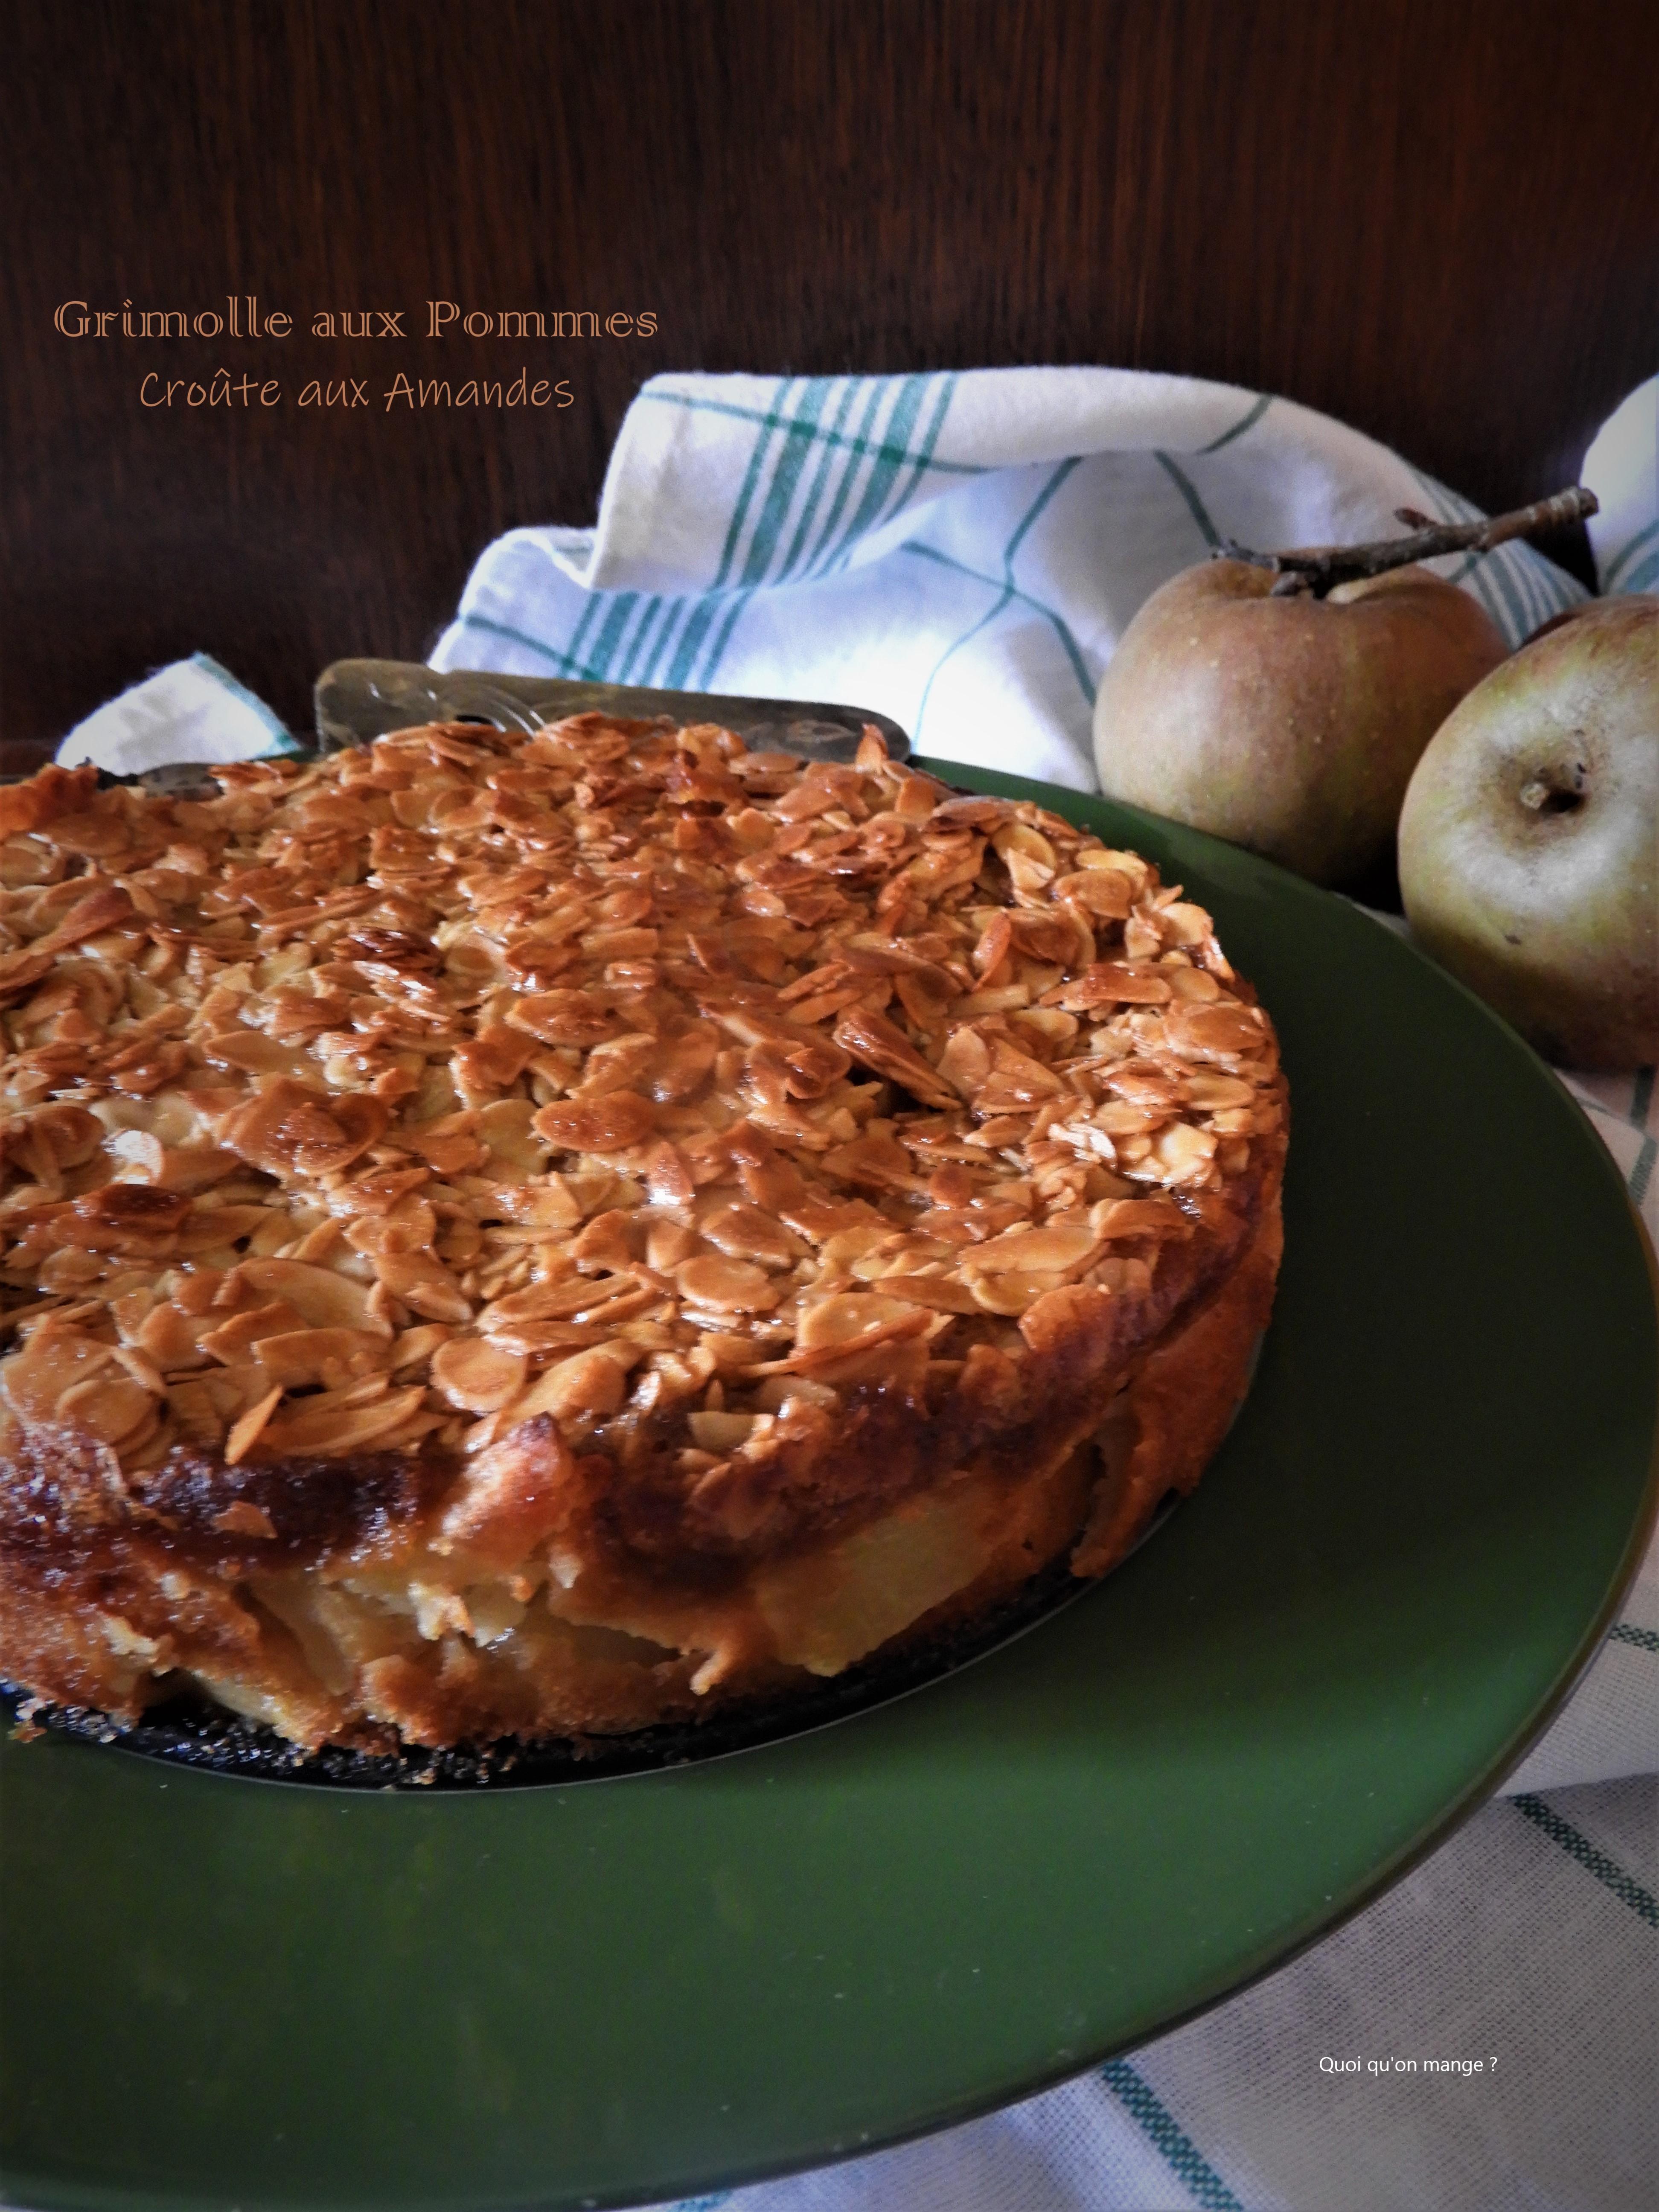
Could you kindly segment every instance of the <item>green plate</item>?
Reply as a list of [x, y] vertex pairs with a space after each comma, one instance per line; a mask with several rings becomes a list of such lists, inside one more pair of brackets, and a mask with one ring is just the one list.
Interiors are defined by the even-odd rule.
[[1080, 2070], [1233, 1992], [1352, 1913], [1467, 1815], [1522, 1753], [1590, 1656], [1636, 1563], [1654, 1504], [1659, 1351], [1647, 1249], [1610, 1158], [1553, 1077], [1478, 1003], [1359, 912], [1227, 847], [1103, 804], [951, 766], [951, 780], [1042, 801], [1151, 854], [1206, 902], [1281, 1028], [1294, 1102], [1280, 1304], [1248, 1406], [1197, 1494], [1116, 1576], [1019, 1642], [899, 1703], [796, 1741], [673, 1772], [543, 1790], [428, 1796], [336, 1792], [170, 1770], [119, 1750], [44, 1740], [0, 1753], [0, 2172], [11, 2199], [33, 2207], [558, 2208], [659, 2198], [819, 2160], [962, 2119]]

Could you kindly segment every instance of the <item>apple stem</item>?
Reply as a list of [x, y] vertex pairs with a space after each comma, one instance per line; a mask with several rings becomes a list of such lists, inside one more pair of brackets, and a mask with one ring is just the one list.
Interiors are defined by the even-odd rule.
[[1212, 557], [1233, 560], [1273, 571], [1278, 575], [1271, 596], [1310, 593], [1322, 599], [1338, 584], [1377, 575], [1399, 567], [1463, 550], [1486, 552], [1511, 539], [1582, 521], [1599, 512], [1595, 495], [1580, 485], [1493, 519], [1462, 524], [1438, 523], [1410, 507], [1396, 510], [1396, 518], [1412, 526], [1409, 536], [1345, 547], [1316, 547], [1277, 553], [1261, 553], [1227, 539], [1216, 547]]

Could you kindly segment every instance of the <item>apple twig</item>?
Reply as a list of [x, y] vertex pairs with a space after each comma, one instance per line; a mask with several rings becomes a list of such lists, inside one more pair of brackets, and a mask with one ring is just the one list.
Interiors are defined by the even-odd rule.
[[1412, 527], [1410, 536], [1343, 547], [1316, 547], [1276, 553], [1256, 552], [1231, 540], [1223, 540], [1211, 556], [1237, 561], [1276, 572], [1272, 597], [1308, 593], [1322, 599], [1338, 584], [1380, 574], [1399, 567], [1462, 550], [1486, 552], [1509, 540], [1583, 521], [1599, 511], [1596, 495], [1580, 485], [1494, 519], [1461, 524], [1437, 523], [1413, 507], [1396, 509], [1396, 518]]

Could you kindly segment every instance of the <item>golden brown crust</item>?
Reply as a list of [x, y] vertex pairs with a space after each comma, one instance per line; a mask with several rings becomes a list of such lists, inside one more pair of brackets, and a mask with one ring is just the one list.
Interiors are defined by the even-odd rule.
[[[1195, 1481], [1241, 1391], [1276, 1268], [1285, 1093], [1272, 1030], [1196, 908], [1148, 868], [1030, 805], [953, 797], [867, 743], [850, 769], [746, 755], [731, 733], [582, 717], [527, 740], [464, 725], [410, 732], [313, 769], [266, 763], [218, 771], [226, 795], [204, 805], [38, 779], [0, 819], [0, 994], [9, 999], [0, 1151], [0, 1270], [18, 1349], [0, 1361], [0, 1668], [38, 1693], [131, 1715], [187, 1678], [300, 1740], [372, 1742], [627, 1727], [817, 1671], [988, 1603], [1078, 1540], [1079, 1573], [1111, 1565], [1167, 1490]], [[1139, 1435], [1128, 1463], [1097, 1481], [1086, 1443], [1112, 1412]]]

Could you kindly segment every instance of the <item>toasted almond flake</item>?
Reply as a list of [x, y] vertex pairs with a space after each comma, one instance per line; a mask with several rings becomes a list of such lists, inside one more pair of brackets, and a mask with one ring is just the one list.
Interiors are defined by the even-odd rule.
[[408, 1329], [397, 1337], [389, 1357], [391, 1370], [395, 1374], [429, 1361], [439, 1347], [448, 1340], [452, 1333], [447, 1324], [427, 1323]]
[[1204, 969], [1170, 967], [1166, 971], [1176, 1000], [1188, 1002], [1214, 1002], [1220, 995], [1220, 986], [1214, 975]]
[[1012, 1273], [1048, 1273], [1065, 1271], [1085, 1264], [1096, 1249], [1099, 1239], [1093, 1227], [1085, 1221], [1018, 1230], [964, 1251], [962, 1264], [970, 1276]]
[[1103, 1241], [1137, 1237], [1187, 1237], [1192, 1233], [1194, 1224], [1173, 1200], [1156, 1197], [1149, 1199], [1121, 1199], [1103, 1200], [1091, 1210], [1091, 1219], [1097, 1236]]
[[879, 1278], [882, 1295], [939, 1311], [967, 1315], [981, 1310], [970, 1282], [950, 1275], [889, 1273]]
[[23, 1349], [0, 1365], [0, 1382], [14, 1410], [26, 1423], [44, 1423], [52, 1419], [61, 1400], [113, 1360], [114, 1347], [94, 1339], [78, 1328], [56, 1325], [50, 1320], [32, 1331]]
[[[551, 1367], [500, 1413], [504, 1424], [516, 1425], [546, 1412], [560, 1421], [600, 1419], [619, 1408], [626, 1394], [627, 1367], [608, 1346], [580, 1352]], [[637, 1358], [638, 1347], [629, 1347]]]
[[418, 1387], [385, 1392], [365, 1404], [352, 1391], [331, 1392], [294, 1401], [282, 1419], [270, 1419], [258, 1442], [261, 1449], [275, 1455], [340, 1456], [390, 1439], [422, 1407], [425, 1393]]
[[1013, 932], [1011, 919], [1005, 911], [997, 910], [988, 922], [973, 951], [972, 963], [976, 974], [982, 977], [989, 976], [1000, 967], [1012, 945]]
[[374, 1262], [379, 1283], [386, 1291], [426, 1319], [453, 1324], [464, 1324], [472, 1320], [472, 1306], [451, 1272], [439, 1260], [419, 1252], [393, 1253], [377, 1255]]
[[857, 1340], [889, 1328], [911, 1326], [917, 1316], [905, 1303], [877, 1294], [848, 1292], [816, 1300], [804, 1307], [795, 1340], [804, 1352], [846, 1347]]
[[720, 1312], [765, 1312], [777, 1304], [781, 1294], [776, 1285], [763, 1268], [748, 1262], [717, 1255], [706, 1255], [684, 1262], [675, 1271], [675, 1279], [682, 1296], [697, 1304]]
[[1152, 1150], [1164, 1181], [1176, 1184], [1202, 1180], [1207, 1174], [1218, 1141], [1212, 1132], [1177, 1121], [1163, 1131], [1154, 1140]]
[[1262, 1050], [1271, 1042], [1268, 1033], [1252, 1012], [1233, 1004], [1190, 1005], [1182, 1003], [1172, 1007], [1165, 1018], [1165, 1032], [1172, 1049], [1188, 1058], [1224, 1060]]
[[1022, 1316], [1037, 1299], [1065, 1281], [1063, 1277], [1030, 1272], [986, 1276], [970, 1276], [969, 1279], [976, 1304], [984, 1311], [1015, 1319]]
[[143, 1385], [124, 1376], [112, 1377], [106, 1374], [82, 1382], [63, 1394], [54, 1410], [54, 1418], [107, 1444], [118, 1445], [149, 1421], [155, 1410], [155, 1399]]
[[260, 1331], [246, 1336], [246, 1346], [274, 1378], [288, 1389], [320, 1382], [337, 1389], [383, 1370], [389, 1356], [385, 1339], [369, 1331], [347, 1328], [319, 1328], [273, 1333]]
[[214, 1066], [229, 1067], [252, 1073], [297, 1076], [307, 1066], [303, 1054], [256, 1030], [237, 1029], [203, 1040], [199, 1047], [203, 1057]]
[[299, 1261], [276, 1258], [258, 1258], [243, 1261], [235, 1272], [246, 1288], [292, 1307], [311, 1328], [346, 1328], [390, 1338], [393, 1328], [377, 1314], [368, 1285], [335, 1271]]
[[1136, 879], [1111, 867], [1086, 867], [1057, 879], [1052, 887], [1052, 896], [1058, 900], [1071, 900], [1097, 918], [1126, 921], [1131, 911], [1137, 887]]
[[[224, 1446], [224, 1455], [228, 1464], [236, 1465], [256, 1443], [270, 1422], [284, 1393], [279, 1384], [240, 1417], [231, 1428]], [[249, 1530], [239, 1523], [242, 1532], [271, 1535], [275, 1533], [263, 1512], [258, 1516], [265, 1526]], [[228, 1515], [222, 1514], [216, 1517], [215, 1525], [224, 1530]]]
[[210, 1330], [196, 1334], [196, 1347], [227, 1364], [246, 1358], [253, 1345], [262, 1338], [277, 1338], [283, 1332], [300, 1328], [303, 1318], [295, 1307], [283, 1300], [273, 1300], [236, 1315]]
[[834, 1033], [836, 1043], [859, 1062], [900, 1084], [923, 1104], [951, 1108], [957, 1102], [950, 1085], [908, 1041], [896, 1026], [882, 1016], [861, 1006], [849, 1009], [839, 1020]]
[[[1209, 1116], [1209, 1125], [1219, 1139], [1231, 1139], [1248, 1136], [1255, 1127], [1256, 1115], [1251, 1109], [1236, 1108], [1212, 1111]], [[1232, 1149], [1224, 1144], [1218, 1154], [1219, 1159], [1224, 1155], [1231, 1160]], [[1240, 1170], [1228, 1164], [1226, 1172], [1232, 1173]]]
[[562, 1151], [603, 1154], [629, 1150], [651, 1135], [655, 1118], [650, 1102], [625, 1089], [592, 1101], [556, 1102], [542, 1108], [533, 1118], [534, 1129], [550, 1146]]
[[698, 1232], [685, 1223], [672, 1220], [660, 1220], [652, 1223], [647, 1234], [645, 1258], [651, 1269], [660, 1273], [670, 1273], [679, 1265], [694, 1255], [702, 1246]]
[[445, 1343], [431, 1357], [432, 1383], [451, 1405], [478, 1414], [493, 1412], [507, 1404], [523, 1390], [528, 1364], [523, 1353], [510, 1352], [477, 1337], [461, 1337]]
[[1139, 1103], [1127, 1099], [1105, 1101], [1092, 1115], [1094, 1125], [1115, 1139], [1157, 1129], [1168, 1119], [1170, 1108], [1161, 1104]]
[[1188, 1106], [1206, 1113], [1250, 1106], [1255, 1097], [1255, 1085], [1238, 1078], [1218, 1074], [1191, 1074], [1182, 1084], [1182, 1097]]
[[806, 1247], [783, 1225], [758, 1206], [736, 1200], [717, 1206], [700, 1216], [697, 1231], [723, 1254], [771, 1268], [789, 1267], [802, 1255]]
[[164, 1378], [154, 1362], [135, 1346], [119, 1345], [114, 1348], [114, 1358], [131, 1379], [153, 1395], [159, 1397], [165, 1395], [166, 1386]]

